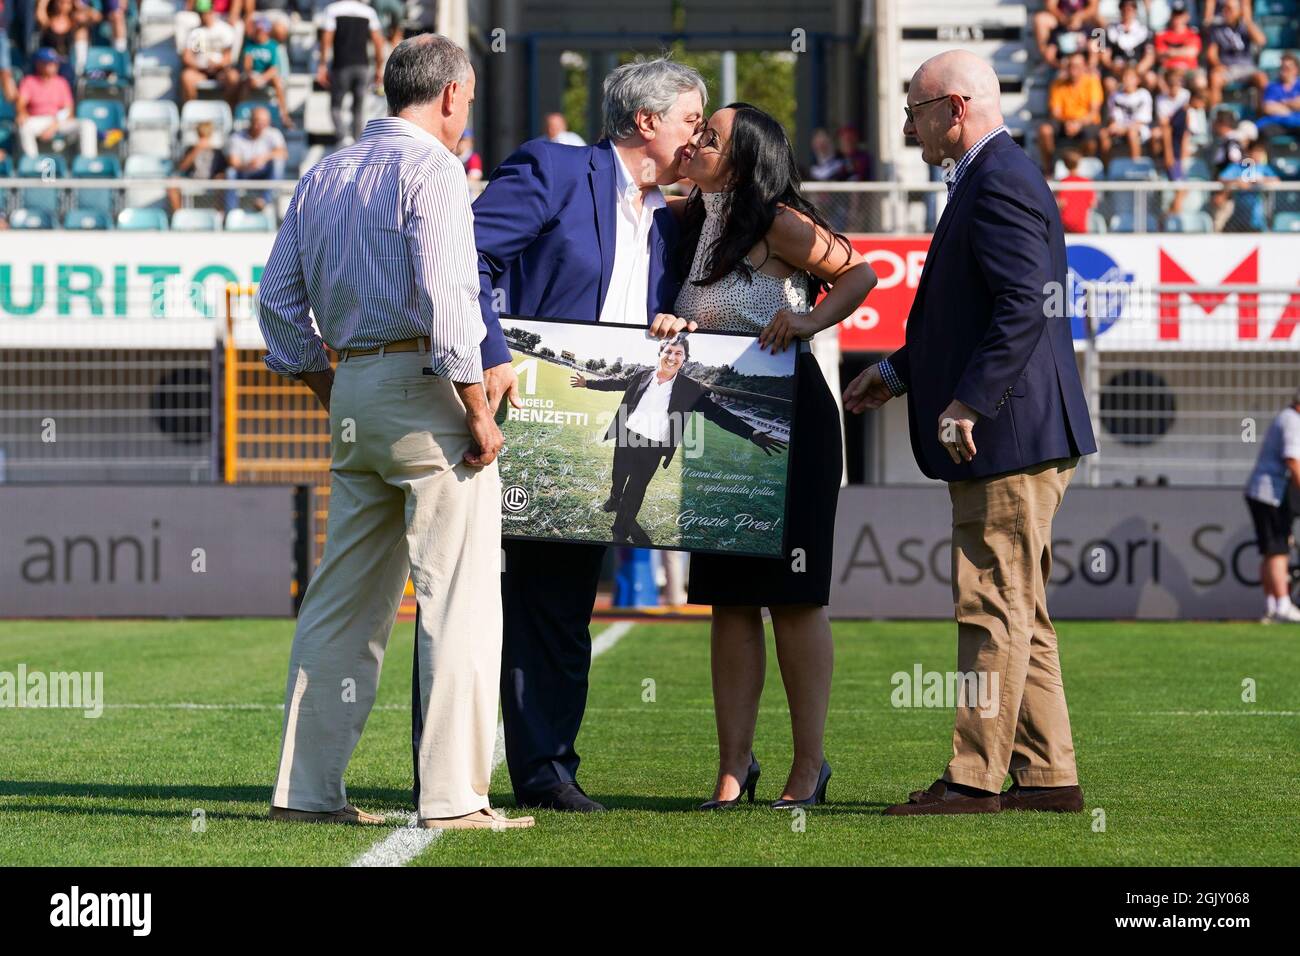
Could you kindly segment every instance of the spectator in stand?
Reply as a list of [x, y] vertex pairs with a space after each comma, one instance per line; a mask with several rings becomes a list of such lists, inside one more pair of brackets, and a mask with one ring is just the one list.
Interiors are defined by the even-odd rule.
[[74, 114], [75, 103], [70, 83], [59, 73], [63, 58], [51, 48], [41, 48], [33, 56], [35, 72], [24, 77], [17, 89], [16, 116], [22, 149], [25, 155], [35, 158], [39, 153], [39, 143], [49, 143], [56, 135], [77, 133], [79, 137], [81, 156], [92, 157], [97, 156], [97, 128], [91, 119], [77, 119]]
[[[1208, 145], [1210, 141], [1206, 111], [1207, 95], [1205, 91], [1199, 90], [1190, 94], [1186, 104], [1172, 113], [1167, 120], [1162, 120], [1152, 142], [1153, 152], [1163, 159], [1166, 174], [1171, 181], [1180, 182], [1188, 179], [1188, 165], [1200, 148]], [[1170, 213], [1181, 213], [1187, 193], [1187, 189], [1180, 189], [1174, 192], [1169, 209]]]
[[874, 181], [874, 160], [870, 152], [861, 147], [859, 130], [855, 127], [848, 124], [840, 127], [837, 134], [839, 146], [838, 153], [842, 166], [842, 177], [843, 181], [862, 182]]
[[[360, 0], [335, 0], [325, 7], [321, 17], [321, 52], [317, 81], [330, 92], [331, 113], [337, 141], [347, 146], [360, 138], [366, 121], [365, 109], [367, 93], [371, 85], [382, 88], [385, 47], [380, 21], [373, 8]], [[352, 98], [352, 122], [350, 135], [345, 134], [343, 102], [349, 92]], [[368, 44], [373, 47], [374, 63], [372, 67], [367, 52]]]
[[127, 0], [100, 0], [99, 19], [95, 21], [107, 20], [109, 24], [113, 47], [120, 52], [128, 52], [127, 25]]
[[[1096, 192], [1090, 189], [1077, 188], [1056, 191], [1056, 195], [1064, 231], [1068, 233], [1087, 233], [1089, 229], [1089, 214], [1096, 202]], [[1077, 170], [1081, 159], [1080, 153], [1074, 149], [1063, 150], [1062, 160], [1068, 174], [1059, 181], [1065, 183], [1091, 183], [1090, 179], [1079, 174]]]
[[1288, 52], [1282, 57], [1277, 80], [1268, 84], [1264, 91], [1258, 124], [1261, 129], [1273, 125], [1291, 129], [1300, 128], [1300, 60], [1294, 52]]
[[180, 81], [182, 103], [198, 98], [198, 85], [207, 80], [215, 80], [223, 94], [232, 105], [238, 101], [241, 84], [240, 74], [233, 64], [237, 38], [236, 30], [225, 20], [218, 18], [213, 6], [213, 0], [194, 0], [194, 8], [200, 16], [200, 24], [188, 33], [181, 57], [182, 65]]
[[11, 49], [12, 45], [9, 36], [10, 20], [13, 0], [0, 0], [0, 93], [6, 102], [15, 102], [17, 95], [17, 87], [13, 78]]
[[457, 146], [456, 155], [461, 161], [465, 169], [467, 181], [479, 181], [483, 179], [483, 165], [481, 157], [475, 150], [472, 129], [467, 127], [462, 134]]
[[1052, 82], [1049, 92], [1049, 110], [1052, 118], [1039, 127], [1038, 138], [1041, 161], [1045, 173], [1051, 176], [1056, 146], [1070, 145], [1089, 155], [1095, 155], [1101, 122], [1101, 110], [1104, 98], [1101, 82], [1097, 74], [1088, 68], [1084, 54], [1074, 54], [1066, 59], [1060, 75]]
[[1035, 13], [1033, 21], [1037, 46], [1041, 56], [1052, 68], [1060, 69], [1065, 58], [1077, 52], [1084, 53], [1095, 65], [1097, 44], [1090, 43], [1094, 31], [1105, 27], [1105, 22], [1099, 13], [1099, 0], [1045, 0], [1044, 9]]
[[[233, 30], [240, 31], [245, 18], [252, 9], [252, 0], [210, 0], [212, 10], [220, 20], [228, 24]], [[185, 5], [186, 10], [201, 11], [200, 0], [186, 0]]]
[[812, 157], [811, 162], [806, 171], [805, 179], [812, 181], [840, 181], [844, 175], [844, 165], [827, 130], [822, 127], [813, 131], [810, 145]]
[[1182, 153], [1173, 148], [1180, 139], [1174, 127], [1184, 124], [1186, 110], [1191, 98], [1191, 93], [1184, 84], [1185, 72], [1179, 69], [1167, 67], [1162, 73], [1155, 101], [1155, 121], [1158, 133], [1153, 140], [1153, 153], [1164, 162], [1167, 170], [1178, 160]]
[[39, 30], [38, 47], [52, 49], [63, 58], [59, 71], [72, 88], [76, 88], [76, 78], [84, 68], [89, 48], [89, 29], [101, 19], [100, 12], [88, 6], [78, 0], [36, 0], [35, 17]]
[[[211, 180], [225, 177], [227, 165], [225, 156], [215, 144], [215, 128], [213, 122], [205, 121], [196, 126], [197, 140], [184, 154], [177, 169], [177, 175], [198, 180]], [[181, 190], [172, 186], [168, 191], [169, 210], [173, 212], [182, 206]]]
[[1212, 108], [1221, 102], [1225, 86], [1246, 83], [1255, 89], [1257, 98], [1269, 81], [1267, 75], [1258, 69], [1255, 50], [1266, 43], [1266, 37], [1251, 15], [1249, 1], [1243, 6], [1242, 0], [1219, 0], [1219, 15], [1207, 27], [1208, 42], [1206, 48], [1206, 57], [1209, 64], [1209, 101]]
[[[283, 134], [271, 124], [270, 111], [263, 106], [253, 110], [247, 130], [234, 133], [227, 147], [227, 178], [235, 180], [280, 180], [284, 178], [286, 161], [288, 157], [287, 147]], [[234, 189], [225, 192], [226, 211], [234, 209], [239, 204], [239, 193]], [[254, 207], [261, 212], [272, 200], [272, 194], [269, 190], [254, 199]]]
[[1190, 13], [1185, 0], [1173, 0], [1170, 5], [1170, 18], [1165, 29], [1157, 33], [1155, 43], [1159, 67], [1163, 71], [1174, 69], [1187, 72], [1188, 87], [1196, 87], [1202, 80], [1199, 71], [1199, 59], [1202, 49], [1201, 33], [1190, 26]]
[[1221, 228], [1226, 232], [1261, 232], [1267, 229], [1264, 195], [1256, 188], [1262, 184], [1277, 182], [1280, 178], [1277, 171], [1269, 162], [1268, 149], [1262, 141], [1256, 141], [1249, 147], [1246, 159], [1225, 168], [1219, 175], [1218, 179], [1225, 187], [1223, 192], [1216, 193], [1215, 197], [1226, 197], [1232, 200], [1234, 207]]
[[263, 16], [254, 16], [251, 21], [249, 33], [245, 40], [241, 55], [242, 99], [249, 99], [269, 87], [276, 96], [283, 127], [292, 130], [294, 126], [289, 113], [284, 83], [278, 68], [281, 46], [272, 36], [270, 20]]
[[1154, 69], [1156, 58], [1154, 42], [1150, 32], [1137, 16], [1137, 0], [1120, 0], [1120, 20], [1107, 26], [1105, 33], [1105, 42], [1100, 49], [1100, 60], [1104, 91], [1109, 96], [1119, 89], [1121, 77], [1126, 68], [1133, 67], [1138, 70], [1142, 85], [1154, 92], [1157, 87], [1157, 78]]
[[587, 145], [582, 136], [568, 129], [567, 120], [561, 112], [550, 112], [545, 118], [545, 124], [546, 136], [549, 141], [566, 145], [583, 147]]
[[1217, 178], [1227, 167], [1243, 162], [1246, 157], [1246, 146], [1248, 141], [1233, 112], [1229, 110], [1220, 110], [1214, 114], [1212, 133], [1212, 151], [1211, 168]]
[[1130, 66], [1122, 74], [1122, 87], [1110, 96], [1108, 103], [1108, 122], [1099, 132], [1099, 141], [1102, 154], [1108, 163], [1113, 157], [1111, 152], [1116, 140], [1127, 140], [1129, 157], [1135, 160], [1141, 157], [1145, 145], [1151, 138], [1151, 128], [1153, 121], [1153, 101], [1150, 91], [1141, 85], [1137, 68]]

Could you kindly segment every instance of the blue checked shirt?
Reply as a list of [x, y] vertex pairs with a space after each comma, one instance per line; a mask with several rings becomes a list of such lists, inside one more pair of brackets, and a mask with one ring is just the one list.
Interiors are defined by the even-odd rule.
[[[485, 331], [479, 304], [480, 287], [469, 194], [461, 161], [433, 136], [400, 117], [369, 120], [360, 141], [317, 162], [298, 184], [259, 285], [259, 322], [268, 347], [266, 367], [287, 377], [330, 368], [324, 343], [334, 349], [367, 348], [419, 336], [430, 336], [430, 368], [460, 384], [482, 381], [480, 347]], [[312, 327], [314, 315], [320, 335]]]
[[[947, 187], [947, 202], [951, 204], [957, 188], [973, 160], [989, 141], [999, 134], [1007, 132], [1006, 127], [1001, 125], [986, 134], [972, 146], [944, 176]], [[895, 397], [905, 394], [907, 389], [888, 359], [883, 359], [879, 364], [879, 371], [887, 387]]]

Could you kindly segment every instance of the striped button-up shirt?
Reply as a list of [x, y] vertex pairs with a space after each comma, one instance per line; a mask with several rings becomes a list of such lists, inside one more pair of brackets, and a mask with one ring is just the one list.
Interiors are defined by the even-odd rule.
[[[435, 373], [464, 384], [483, 380], [480, 347], [485, 331], [479, 304], [479, 280], [469, 197], [462, 162], [436, 138], [402, 118], [390, 117], [368, 121], [360, 141], [317, 162], [298, 184], [259, 285], [259, 322], [268, 346], [267, 368], [287, 376], [330, 368], [322, 340], [334, 349], [367, 348], [419, 336], [431, 337], [430, 366]], [[312, 327], [314, 315], [320, 335]]]

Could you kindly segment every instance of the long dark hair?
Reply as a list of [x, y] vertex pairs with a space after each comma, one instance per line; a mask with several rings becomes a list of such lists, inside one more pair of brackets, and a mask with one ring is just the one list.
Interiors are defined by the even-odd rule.
[[[705, 276], [694, 284], [708, 285], [721, 280], [743, 263], [742, 274], [751, 282], [753, 267], [746, 258], [748, 251], [764, 238], [771, 227], [780, 205], [799, 211], [850, 249], [849, 241], [833, 229], [817, 209], [801, 192], [801, 181], [794, 153], [782, 125], [767, 113], [750, 104], [736, 101], [723, 108], [735, 110], [729, 147], [731, 189], [726, 220], [720, 236], [709, 251]], [[696, 186], [686, 202], [683, 223], [683, 239], [678, 248], [678, 267], [682, 276], [689, 276], [706, 214], [701, 190]], [[814, 299], [828, 284], [811, 274], [810, 294]]]

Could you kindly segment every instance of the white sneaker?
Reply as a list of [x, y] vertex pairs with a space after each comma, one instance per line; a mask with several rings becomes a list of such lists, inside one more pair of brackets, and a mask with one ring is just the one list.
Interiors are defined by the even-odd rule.
[[1277, 609], [1272, 616], [1272, 621], [1280, 623], [1300, 623], [1300, 609], [1291, 603], [1282, 608]]

